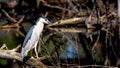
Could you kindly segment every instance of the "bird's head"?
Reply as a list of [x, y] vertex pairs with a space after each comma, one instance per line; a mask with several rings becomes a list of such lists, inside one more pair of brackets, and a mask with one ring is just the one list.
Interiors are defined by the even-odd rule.
[[38, 22], [46, 24], [51, 24], [51, 22], [45, 17], [41, 17], [37, 20], [37, 24]]

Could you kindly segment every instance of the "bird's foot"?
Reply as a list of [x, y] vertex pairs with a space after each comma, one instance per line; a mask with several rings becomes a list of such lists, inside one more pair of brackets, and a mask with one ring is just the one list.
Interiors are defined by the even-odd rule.
[[38, 55], [37, 57], [36, 55], [36, 59], [39, 59]]
[[35, 59], [39, 59], [39, 57], [37, 56], [33, 57], [32, 55], [31, 58]]

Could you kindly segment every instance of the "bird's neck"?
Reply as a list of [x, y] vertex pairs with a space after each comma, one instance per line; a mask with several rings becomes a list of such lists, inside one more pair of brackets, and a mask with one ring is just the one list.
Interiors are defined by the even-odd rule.
[[35, 30], [38, 34], [38, 36], [40, 32], [41, 33], [44, 27], [44, 24], [42, 23], [37, 23], [34, 28]]
[[39, 27], [44, 27], [44, 24], [40, 22], [39, 22], [35, 25]]

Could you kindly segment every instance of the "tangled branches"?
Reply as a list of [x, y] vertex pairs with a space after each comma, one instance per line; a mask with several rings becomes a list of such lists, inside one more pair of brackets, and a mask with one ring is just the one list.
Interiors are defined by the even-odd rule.
[[[76, 33], [80, 36], [78, 37], [82, 44], [86, 52], [88, 51], [89, 55], [92, 57], [92, 61], [94, 61], [94, 64], [101, 62], [103, 65], [119, 65], [119, 51], [119, 43], [120, 40], [119, 35], [120, 37], [119, 20], [117, 14], [117, 1], [107, 0], [108, 1], [100, 0], [30, 0], [29, 2], [26, 0], [19, 0], [17, 3], [17, 0], [14, 0], [10, 2], [1, 2], [0, 21], [5, 22], [7, 22], [0, 26], [0, 29], [14, 29], [23, 37], [25, 36], [23, 27], [23, 23], [28, 22], [34, 21], [40, 16], [45, 16], [53, 22], [54, 23], [45, 27], [49, 29], [50, 30], [55, 32], [59, 32], [68, 33], [66, 32], [72, 33]], [[11, 52], [12, 52], [17, 55], [17, 59], [14, 55], [14, 58], [11, 57], [10, 59], [15, 59], [21, 62], [22, 58], [18, 55], [20, 54], [10, 50], [5, 50], [1, 49], [0, 51], [1, 58], [2, 58], [6, 59], [3, 57], [4, 55], [1, 51], [4, 51], [6, 55], [7, 54], [11, 54]], [[114, 57], [114, 61], [113, 63], [113, 59]], [[102, 60], [104, 61], [99, 61]]]

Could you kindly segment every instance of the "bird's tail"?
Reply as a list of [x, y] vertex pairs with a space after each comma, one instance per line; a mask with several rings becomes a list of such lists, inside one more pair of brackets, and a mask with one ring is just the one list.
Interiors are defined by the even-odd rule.
[[23, 48], [22, 47], [21, 53], [22, 57], [23, 57], [27, 56]]
[[26, 62], [30, 57], [27, 56], [27, 51], [26, 53], [22, 47], [21, 54], [23, 58], [23, 62]]
[[22, 48], [21, 53], [22, 57], [24, 57], [24, 52]]

